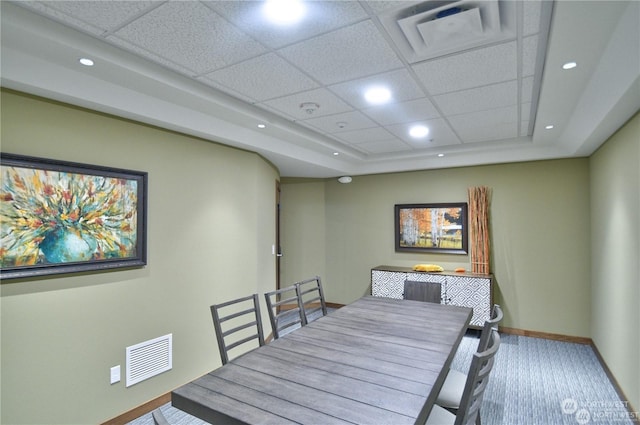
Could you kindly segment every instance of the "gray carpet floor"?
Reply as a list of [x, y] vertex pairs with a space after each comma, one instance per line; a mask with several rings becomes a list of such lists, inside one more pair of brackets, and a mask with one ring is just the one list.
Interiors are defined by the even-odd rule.
[[[501, 344], [485, 395], [481, 411], [483, 425], [583, 425], [588, 424], [633, 425], [623, 401], [619, 398], [590, 346], [535, 338], [501, 334]], [[470, 334], [464, 337], [451, 368], [467, 372], [473, 354], [477, 348], [478, 339], [476, 335]], [[171, 425], [200, 425], [204, 422], [166, 404], [161, 409]], [[151, 415], [147, 414], [130, 423], [134, 425], [153, 425]]]

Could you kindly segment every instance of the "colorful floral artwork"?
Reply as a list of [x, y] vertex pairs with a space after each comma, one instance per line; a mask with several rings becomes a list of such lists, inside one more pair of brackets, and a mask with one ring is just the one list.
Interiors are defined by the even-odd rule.
[[2, 277], [6, 279], [8, 271], [19, 271], [24, 269], [52, 272], [57, 265], [97, 265], [101, 269], [115, 264], [119, 261], [131, 259], [144, 261], [140, 244], [144, 242], [144, 222], [139, 215], [145, 192], [143, 186], [146, 180], [146, 174], [127, 176], [121, 172], [102, 172], [96, 169], [85, 169], [77, 163], [72, 167], [61, 167], [59, 163], [53, 164], [49, 161], [38, 167], [24, 158], [11, 162], [4, 153], [1, 169], [0, 204], [0, 265], [2, 269]]

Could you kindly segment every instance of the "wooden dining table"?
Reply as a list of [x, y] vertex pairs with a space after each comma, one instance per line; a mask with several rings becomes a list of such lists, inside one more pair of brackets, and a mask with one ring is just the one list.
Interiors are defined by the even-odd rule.
[[472, 315], [470, 308], [415, 301], [366, 296], [269, 343], [240, 356], [221, 367], [172, 391], [172, 405], [207, 422], [217, 424], [391, 424], [396, 425], [425, 423]]

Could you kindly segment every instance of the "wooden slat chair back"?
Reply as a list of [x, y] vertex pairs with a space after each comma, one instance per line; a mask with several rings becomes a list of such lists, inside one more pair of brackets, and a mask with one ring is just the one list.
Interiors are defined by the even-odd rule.
[[460, 405], [455, 414], [437, 404], [434, 405], [426, 422], [426, 425], [478, 425], [480, 422], [480, 408], [488, 382], [490, 373], [494, 365], [495, 359], [500, 343], [500, 337], [497, 331], [491, 329], [488, 343], [488, 347], [485, 351], [474, 353], [468, 375], [466, 375], [466, 380]]
[[436, 303], [441, 303], [441, 284], [436, 282], [422, 282], [409, 280], [405, 280], [403, 298], [407, 300], [413, 300]]
[[498, 330], [498, 324], [502, 321], [503, 317], [503, 312], [499, 304], [494, 304], [491, 316], [491, 319], [487, 320], [483, 326], [481, 331], [480, 338], [477, 351], [481, 352], [486, 350], [489, 342], [489, 338], [491, 335], [491, 330]]
[[160, 408], [153, 410], [152, 412], [152, 416], [154, 424], [155, 425], [169, 425], [169, 423], [164, 416], [161, 411]]
[[256, 341], [259, 346], [265, 345], [259, 304], [259, 299], [257, 294], [252, 295], [210, 306], [221, 358], [223, 364], [229, 363], [229, 351], [240, 346]]
[[495, 360], [495, 356], [500, 345], [500, 337], [497, 331], [491, 329], [488, 344], [488, 348], [484, 351], [475, 353], [472, 360], [461, 402], [460, 408], [456, 416], [455, 425], [471, 425], [475, 423], [479, 423], [478, 419], [483, 398]]
[[[436, 404], [455, 412], [461, 405], [468, 374], [453, 369], [448, 371], [448, 374], [437, 397]], [[477, 354], [486, 351], [493, 331], [497, 331], [498, 325], [503, 318], [503, 313], [501, 307], [496, 303], [492, 309], [491, 319], [486, 321], [481, 331], [479, 343], [478, 342]], [[476, 424], [479, 425], [481, 424], [479, 413]]]
[[315, 277], [295, 283], [299, 290], [299, 295], [304, 318], [304, 325], [306, 325], [316, 312], [321, 312], [322, 316], [327, 315], [327, 310], [325, 298], [320, 276], [315, 276]]
[[267, 306], [274, 339], [278, 339], [284, 331], [290, 330], [303, 325], [305, 320], [298, 286], [294, 284], [290, 286], [269, 292], [264, 294]]

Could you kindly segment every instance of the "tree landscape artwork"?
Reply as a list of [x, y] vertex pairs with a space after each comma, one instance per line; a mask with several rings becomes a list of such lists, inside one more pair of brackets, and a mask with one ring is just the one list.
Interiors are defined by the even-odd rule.
[[146, 265], [146, 173], [14, 155], [2, 153], [1, 169], [0, 206], [0, 276], [4, 279], [139, 266]]
[[437, 204], [407, 204], [395, 205], [395, 245], [396, 251], [405, 251], [459, 254], [467, 254], [467, 203], [439, 203]]

